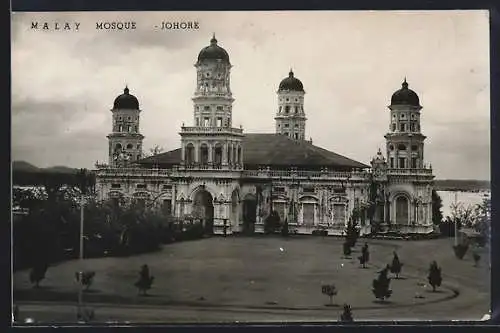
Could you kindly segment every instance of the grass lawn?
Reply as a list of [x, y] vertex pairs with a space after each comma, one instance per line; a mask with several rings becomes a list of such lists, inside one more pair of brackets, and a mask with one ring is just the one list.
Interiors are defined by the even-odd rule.
[[[237, 309], [270, 309], [313, 312], [332, 311], [326, 305], [330, 299], [321, 293], [321, 285], [326, 284], [335, 284], [339, 293], [334, 299], [337, 313], [343, 303], [350, 303], [356, 319], [411, 320], [419, 319], [430, 320], [470, 319], [477, 320], [489, 311], [490, 303], [489, 255], [482, 249], [480, 267], [474, 267], [470, 249], [463, 260], [455, 259], [452, 248], [452, 239], [444, 239], [417, 241], [395, 241], [360, 239], [350, 259], [342, 258], [342, 239], [330, 237], [292, 236], [287, 238], [259, 236], [255, 237], [215, 237], [201, 240], [176, 243], [165, 246], [158, 252], [124, 258], [85, 259], [84, 263], [85, 269], [96, 271], [93, 285], [84, 296], [87, 301], [124, 304], [173, 305], [192, 307], [216, 307]], [[78, 261], [70, 261], [49, 268], [39, 290], [34, 290], [29, 282], [29, 271], [16, 272], [14, 276], [14, 301], [44, 299], [75, 301], [77, 288], [73, 277], [79, 266]], [[393, 295], [386, 304], [376, 303], [370, 285], [380, 269], [391, 262], [394, 249], [404, 264], [400, 279], [391, 280]], [[140, 267], [147, 263], [155, 280], [149, 297], [139, 296], [134, 284], [138, 280]], [[442, 267], [443, 284], [437, 293], [433, 293], [427, 282], [427, 269], [433, 259]], [[357, 259], [365, 240], [370, 247], [370, 262], [366, 269], [361, 268]]]

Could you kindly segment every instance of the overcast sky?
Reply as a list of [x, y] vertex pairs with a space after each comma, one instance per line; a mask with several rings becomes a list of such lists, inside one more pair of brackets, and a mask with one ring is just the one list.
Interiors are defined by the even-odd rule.
[[[280, 81], [287, 76], [291, 66], [305, 87], [306, 137], [312, 137], [314, 144], [367, 164], [379, 147], [383, 148], [389, 121], [388, 105], [393, 92], [400, 89], [405, 75], [411, 89], [416, 91], [423, 106], [421, 128], [427, 137], [424, 158], [431, 163], [437, 178], [490, 179], [489, 29], [487, 11], [367, 12], [310, 12], [220, 12], [14, 13], [12, 17], [12, 159], [27, 161], [41, 167], [57, 165], [92, 168], [96, 160], [107, 162], [108, 146], [106, 136], [111, 130], [111, 108], [115, 97], [123, 92], [125, 83], [139, 100], [141, 108], [141, 130], [145, 137], [145, 149], [158, 145], [167, 150], [178, 148], [180, 144], [179, 130], [182, 123], [193, 125], [192, 100], [196, 79], [194, 64], [200, 50], [207, 45], [214, 31], [221, 47], [228, 51], [232, 65], [231, 86], [235, 102], [233, 108], [233, 126], [242, 125], [246, 132], [274, 133], [274, 118], [277, 107], [276, 91]], [[31, 21], [80, 23], [79, 31], [37, 31], [31, 29]], [[97, 31], [96, 21], [135, 21], [138, 29], [131, 31]], [[199, 21], [199, 30], [163, 31], [156, 28], [163, 21]]]

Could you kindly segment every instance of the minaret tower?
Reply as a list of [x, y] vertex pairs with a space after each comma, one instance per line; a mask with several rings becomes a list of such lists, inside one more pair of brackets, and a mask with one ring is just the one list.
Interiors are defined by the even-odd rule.
[[232, 107], [233, 99], [230, 87], [230, 71], [232, 66], [229, 60], [229, 56], [225, 49], [219, 46], [215, 34], [210, 41], [210, 45], [200, 51], [195, 67], [197, 72], [197, 79], [196, 88], [193, 99], [194, 108], [193, 115], [194, 126], [188, 127], [183, 125], [181, 132], [182, 160], [182, 165], [187, 168], [200, 167], [204, 169], [214, 169], [226, 168], [237, 169], [242, 167], [242, 144], [243, 130], [239, 128], [232, 128]]
[[278, 110], [275, 117], [276, 129], [277, 134], [285, 135], [298, 140], [305, 140], [305, 127], [307, 119], [304, 112], [304, 97], [305, 93], [302, 82], [294, 76], [292, 69], [290, 69], [289, 76], [281, 81], [277, 92], [278, 98]]
[[426, 137], [421, 133], [420, 118], [422, 106], [420, 105], [418, 95], [412, 90], [408, 88], [408, 84], [405, 78], [401, 89], [395, 92], [392, 96], [389, 108], [390, 112], [389, 132], [385, 135], [386, 141], [387, 157], [388, 169], [420, 169], [424, 168], [424, 141]]
[[129, 93], [128, 87], [125, 87], [124, 92], [115, 99], [113, 107], [111, 110], [112, 114], [112, 132], [107, 136], [109, 144], [109, 165], [112, 167], [120, 167], [125, 166], [132, 162], [139, 160], [142, 154], [142, 143], [144, 136], [140, 134], [139, 125], [140, 112], [138, 99]]

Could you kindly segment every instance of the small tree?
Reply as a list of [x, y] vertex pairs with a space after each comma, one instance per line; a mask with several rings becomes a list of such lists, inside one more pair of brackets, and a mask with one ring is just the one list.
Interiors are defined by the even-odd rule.
[[350, 305], [344, 303], [343, 312], [341, 315], [341, 321], [344, 322], [351, 322], [355, 321], [353, 319]]
[[151, 287], [154, 279], [154, 276], [150, 276], [149, 269], [148, 265], [143, 265], [141, 268], [140, 274], [140, 278], [139, 279], [135, 284], [139, 291], [140, 293], [142, 290], [143, 295], [146, 295], [147, 289], [148, 291]]
[[379, 274], [378, 278], [373, 280], [372, 285], [372, 291], [377, 299], [384, 301], [389, 298], [392, 294], [392, 290], [389, 289], [390, 281], [391, 280], [388, 276], [387, 277], [389, 268], [388, 266], [382, 270]]
[[277, 212], [273, 210], [265, 219], [264, 224], [265, 233], [273, 233], [276, 231], [280, 224], [280, 217], [278, 213], [279, 212]]
[[465, 243], [466, 244], [459, 244], [455, 246], [453, 246], [453, 248], [455, 255], [458, 259], [462, 260], [467, 252], [468, 248], [469, 248], [469, 244]]
[[93, 279], [95, 275], [95, 272], [93, 271], [87, 271], [83, 272], [77, 272], [75, 273], [75, 277], [77, 282], [80, 282], [80, 275], [81, 277], [81, 283], [85, 288], [85, 290], [88, 290], [92, 284], [93, 283]]
[[369, 259], [369, 254], [368, 245], [366, 242], [362, 249], [362, 254], [358, 258], [363, 268], [366, 268], [366, 263], [368, 263]]
[[354, 211], [353, 212], [353, 217], [349, 219], [345, 232], [346, 234], [346, 240], [348, 243], [350, 247], [351, 247], [355, 246], [356, 242], [359, 237], [359, 232], [355, 218], [357, 219], [357, 210], [356, 210]]
[[350, 256], [352, 251], [351, 250], [350, 244], [349, 244], [347, 240], [343, 243], [343, 253], [345, 257], [346, 257]]
[[391, 273], [395, 274], [396, 275], [396, 279], [399, 279], [399, 275], [401, 271], [403, 264], [404, 263], [401, 263], [398, 256], [396, 252], [394, 252], [394, 256], [390, 268]]
[[480, 264], [479, 263], [481, 256], [476, 252], [473, 253], [474, 266], [476, 267]]
[[442, 211], [442, 200], [436, 190], [432, 190], [432, 218], [433, 224], [438, 225], [442, 222], [443, 218]]
[[284, 236], [285, 237], [289, 235], [289, 230], [287, 218], [286, 217], [283, 225], [282, 228], [281, 232], [283, 237]]
[[335, 285], [331, 284], [332, 285], [323, 285], [322, 288], [322, 293], [330, 297], [330, 301], [329, 306], [333, 305], [333, 297], [338, 294], [336, 293], [338, 292]]
[[35, 285], [33, 286], [38, 289], [40, 283], [45, 277], [46, 272], [48, 268], [48, 264], [44, 261], [40, 262], [38, 260], [33, 266], [31, 271], [30, 274], [30, 282]]
[[430, 266], [428, 278], [429, 283], [432, 287], [435, 292], [437, 287], [441, 286], [442, 279], [441, 272], [441, 268], [437, 265], [436, 261], [433, 261]]

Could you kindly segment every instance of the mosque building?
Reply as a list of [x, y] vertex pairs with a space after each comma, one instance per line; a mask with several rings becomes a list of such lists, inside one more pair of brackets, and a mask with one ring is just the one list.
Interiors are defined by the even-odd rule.
[[357, 219], [361, 234], [396, 231], [406, 234], [426, 234], [433, 231], [432, 214], [432, 198], [433, 176], [431, 167], [424, 164], [424, 136], [421, 131], [421, 107], [418, 95], [410, 89], [405, 79], [401, 88], [392, 95], [388, 116], [385, 156], [380, 149], [369, 166], [314, 145], [306, 139], [306, 127], [305, 92], [303, 84], [291, 70], [278, 86], [274, 133], [265, 134], [247, 133], [232, 124], [233, 100], [230, 83], [231, 62], [227, 51], [219, 45], [214, 35], [209, 44], [200, 51], [195, 65], [197, 83], [193, 98], [193, 113], [192, 126], [182, 126], [180, 130], [180, 148], [144, 158], [142, 143], [144, 137], [140, 132], [140, 103], [127, 87], [115, 100], [112, 109], [112, 132], [108, 135], [109, 163], [96, 165], [98, 199], [113, 201], [117, 204], [133, 203], [152, 209], [158, 209], [179, 219], [199, 219], [209, 233], [263, 233], [266, 219], [272, 212], [278, 213], [281, 221], [287, 221], [291, 233], [309, 234], [320, 229], [330, 235], [342, 235], [349, 219]]

